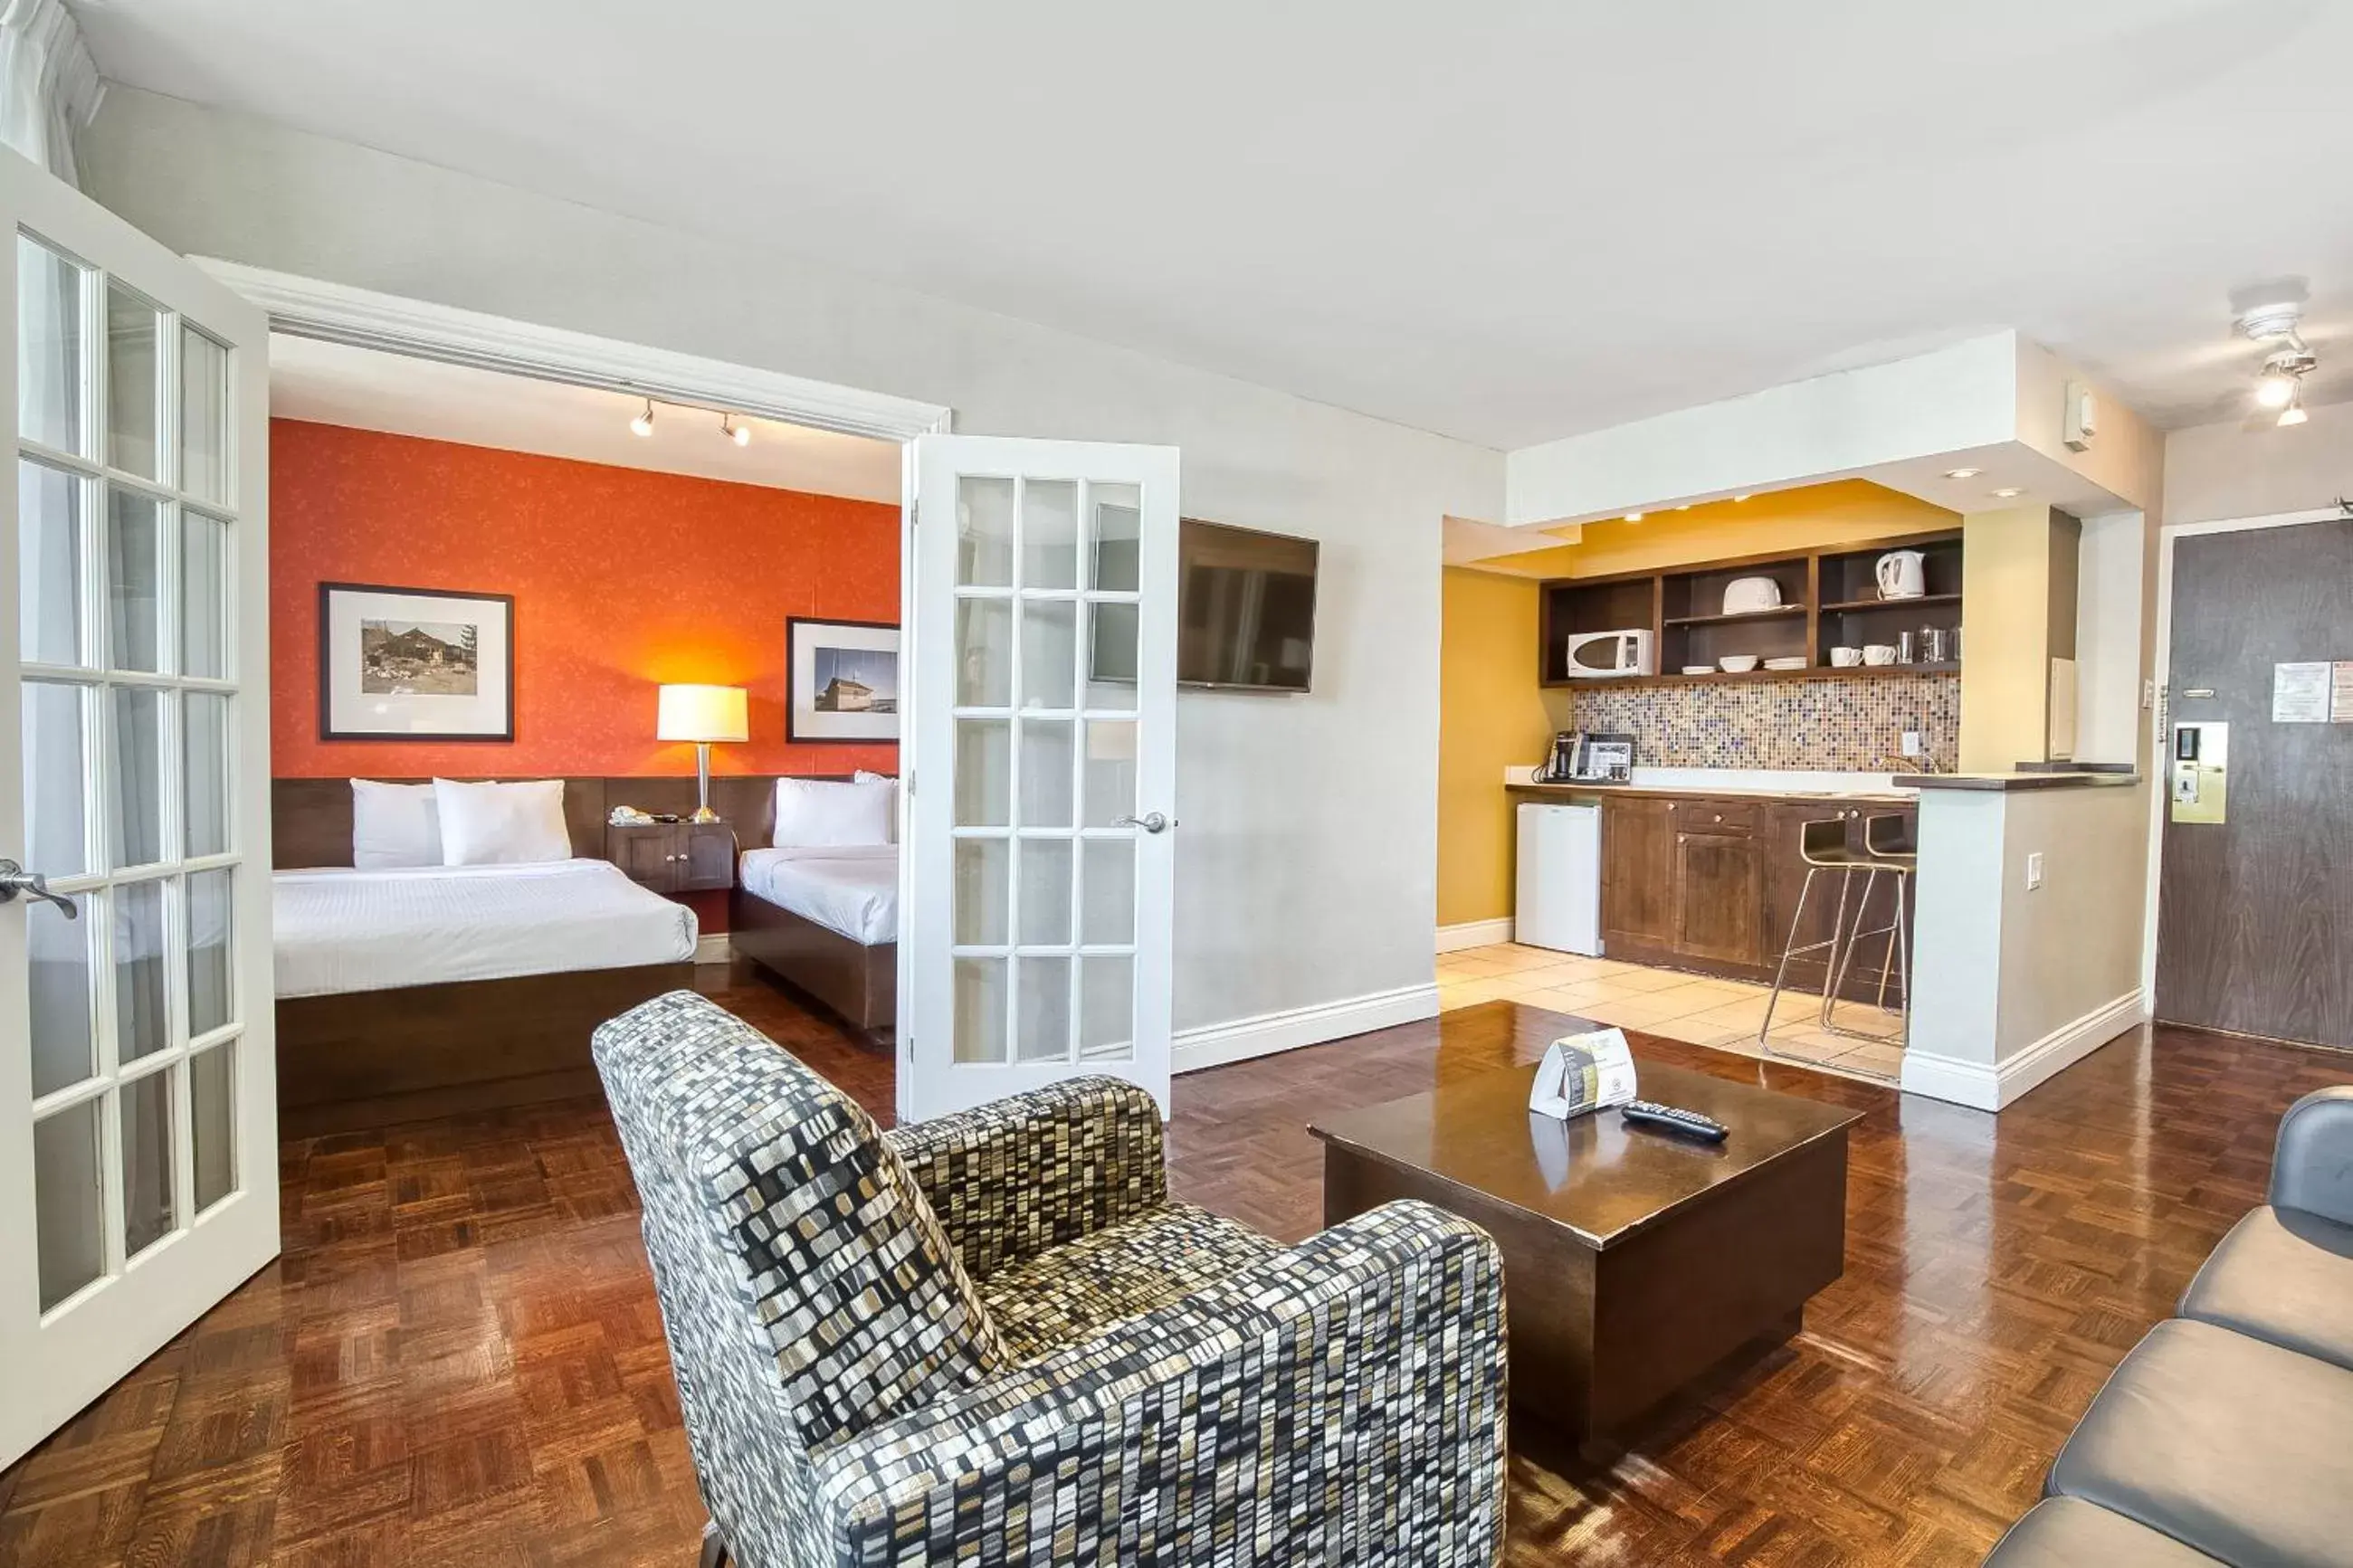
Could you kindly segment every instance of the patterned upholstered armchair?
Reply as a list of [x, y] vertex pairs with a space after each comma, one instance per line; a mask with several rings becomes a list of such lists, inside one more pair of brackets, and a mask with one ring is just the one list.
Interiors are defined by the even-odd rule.
[[1504, 1363], [1499, 1259], [1484, 1233], [1421, 1205], [1395, 1204], [1288, 1248], [1166, 1195], [1159, 1118], [1149, 1097], [1118, 1081], [1093, 1078], [884, 1135], [855, 1103], [748, 1026], [699, 996], [680, 992], [645, 1004], [598, 1029], [594, 1050], [644, 1205], [644, 1228], [697, 1472], [713, 1523], [706, 1561], [723, 1547], [741, 1568], [877, 1568], [885, 1564], [1331, 1564], [1483, 1568], [1497, 1558], [1503, 1528]]

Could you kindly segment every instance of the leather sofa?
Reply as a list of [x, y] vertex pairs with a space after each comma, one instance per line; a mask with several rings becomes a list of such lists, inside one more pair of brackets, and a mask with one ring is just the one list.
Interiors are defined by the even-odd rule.
[[1989, 1568], [2306, 1568], [2353, 1563], [2353, 1085], [2309, 1094], [2288, 1110], [2280, 1126], [2267, 1204], [2246, 1215], [2212, 1253], [2181, 1298], [2178, 1317], [2158, 1324], [2116, 1368], [2052, 1463], [2042, 1500], [2010, 1529], [1986, 1561]]

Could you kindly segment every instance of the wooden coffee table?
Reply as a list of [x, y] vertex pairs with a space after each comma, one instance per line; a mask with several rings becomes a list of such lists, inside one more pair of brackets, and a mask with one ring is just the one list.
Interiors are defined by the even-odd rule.
[[1643, 1059], [1638, 1062], [1641, 1097], [1704, 1112], [1730, 1128], [1728, 1140], [1714, 1146], [1627, 1126], [1614, 1110], [1561, 1123], [1526, 1111], [1534, 1065], [1446, 1084], [1427, 1093], [1320, 1120], [1310, 1128], [1324, 1142], [1324, 1222], [1328, 1226], [1398, 1198], [1419, 1198], [1476, 1223], [1494, 1236], [1504, 1258], [1513, 1405], [1577, 1440], [1614, 1431], [1722, 1362], [1779, 1343], [1799, 1331], [1805, 1301], [1842, 1273], [1848, 1128], [1861, 1113]]

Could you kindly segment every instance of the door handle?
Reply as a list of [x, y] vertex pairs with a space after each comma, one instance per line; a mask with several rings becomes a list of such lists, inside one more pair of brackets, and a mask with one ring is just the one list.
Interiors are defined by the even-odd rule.
[[1145, 813], [1143, 816], [1123, 816], [1114, 820], [1113, 826], [1134, 826], [1141, 827], [1147, 833], [1155, 835], [1177, 825], [1176, 820], [1157, 811]]
[[50, 891], [43, 874], [25, 870], [15, 859], [0, 858], [0, 905], [13, 901], [21, 894], [56, 905], [69, 920], [78, 918], [79, 909], [70, 900]]

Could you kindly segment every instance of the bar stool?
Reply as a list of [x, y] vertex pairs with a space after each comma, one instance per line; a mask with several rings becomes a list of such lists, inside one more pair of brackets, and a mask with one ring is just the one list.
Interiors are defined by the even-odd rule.
[[[1908, 900], [1909, 881], [1917, 869], [1917, 849], [1911, 838], [1911, 825], [1902, 815], [1885, 814], [1864, 819], [1864, 848], [1874, 864], [1864, 895], [1866, 906], [1878, 871], [1884, 870], [1893, 879], [1894, 903], [1889, 925], [1861, 935], [1885, 935], [1887, 939], [1874, 1004], [1884, 1012], [1891, 965], [1899, 988], [1900, 1044], [1908, 1046], [1909, 1004], [1908, 938], [1904, 918]], [[1876, 1038], [1831, 1023], [1826, 1004], [1823, 1026], [1832, 1032], [1866, 1038]], [[1831, 992], [1843, 990], [1844, 969]], [[1851, 963], [1853, 947], [1851, 941], [1844, 959]], [[1858, 923], [1865, 917], [1859, 910]]]
[[[1865, 847], [1858, 852], [1848, 844], [1848, 817], [1841, 816], [1801, 824], [1799, 853], [1808, 868], [1757, 1037], [1760, 1052], [1771, 1056], [1770, 1032], [1779, 996], [1785, 989], [1789, 961], [1797, 955], [1825, 950], [1823, 993], [1817, 1024], [1825, 1032], [1874, 1042], [1883, 1038], [1835, 1023], [1833, 1010], [1858, 942], [1873, 937], [1887, 936], [1891, 947], [1883, 965], [1879, 1001], [1883, 1009], [1887, 970], [1902, 940], [1903, 879], [1910, 868], [1901, 839], [1902, 817], [1872, 818], [1865, 822]], [[1817, 876], [1827, 873], [1838, 877], [1839, 897], [1829, 938], [1813, 942], [1798, 942]], [[1862, 929], [1881, 874], [1897, 877], [1896, 918], [1886, 927]], [[1908, 953], [1903, 991], [1908, 1033]], [[1862, 877], [1861, 898], [1853, 897], [1857, 873]], [[1893, 824], [1895, 837], [1877, 826], [1883, 822]]]

